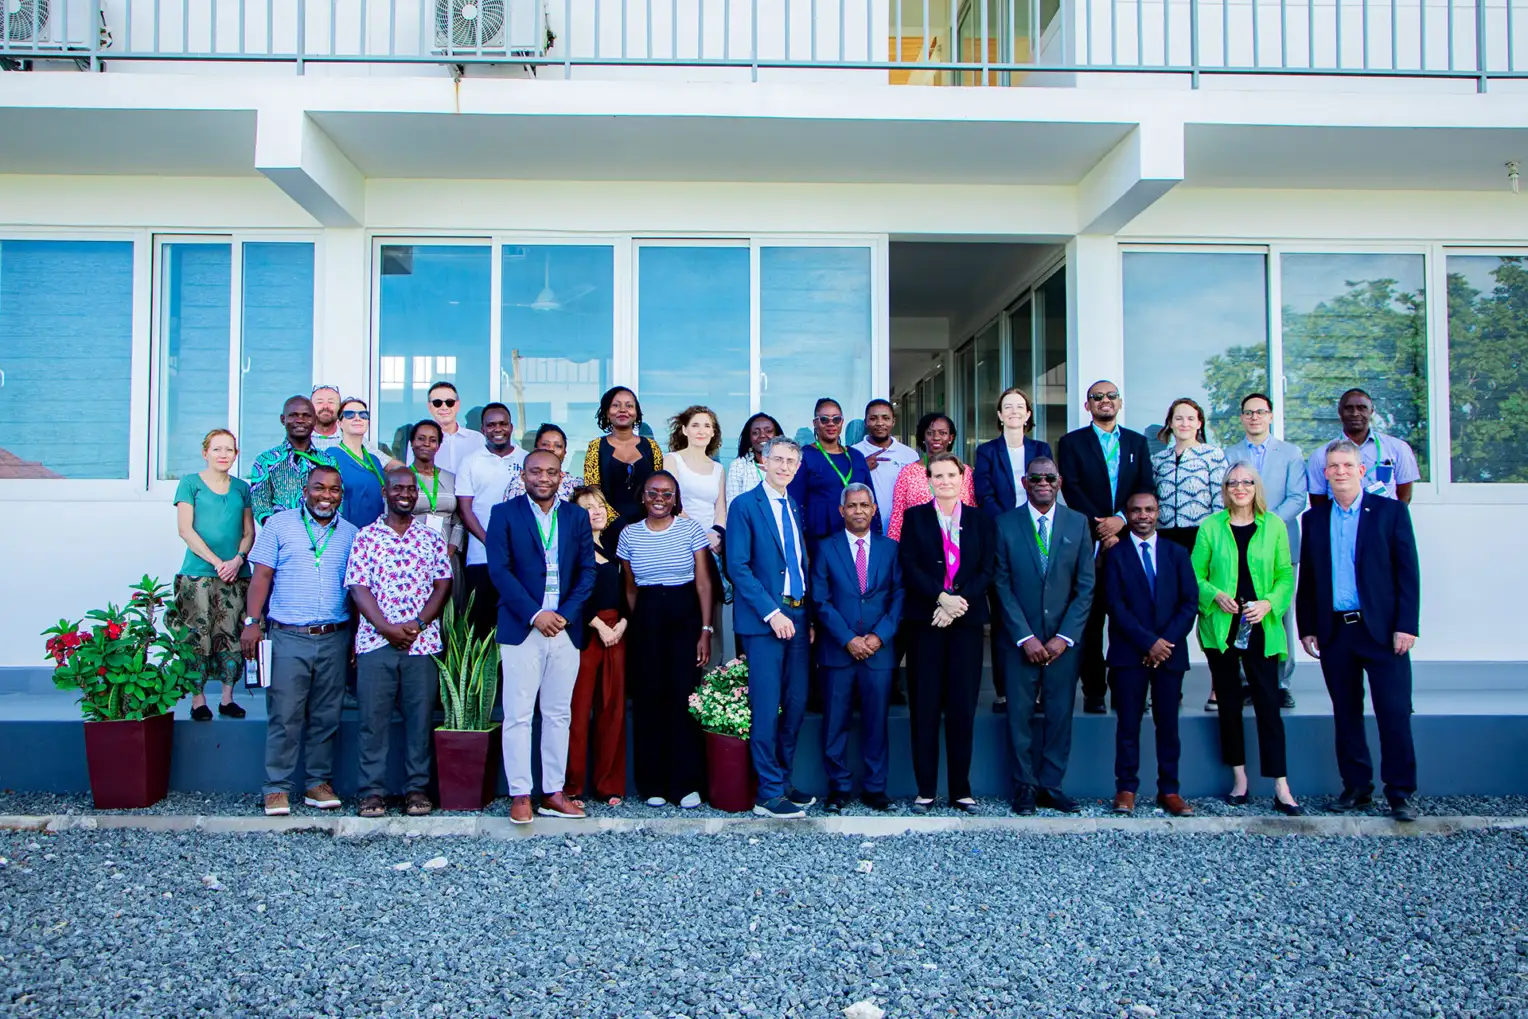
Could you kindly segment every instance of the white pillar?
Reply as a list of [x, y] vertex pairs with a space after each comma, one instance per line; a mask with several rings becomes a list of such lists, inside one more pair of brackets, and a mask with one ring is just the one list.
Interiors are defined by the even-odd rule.
[[1087, 387], [1097, 380], [1108, 379], [1119, 385], [1126, 398], [1125, 420], [1129, 418], [1128, 392], [1125, 388], [1122, 318], [1121, 256], [1114, 235], [1079, 235], [1068, 242], [1066, 247], [1068, 334], [1068, 392], [1071, 403], [1068, 419], [1071, 427], [1078, 427], [1090, 420], [1082, 407]]
[[360, 395], [376, 407], [376, 394], [372, 391], [371, 356], [370, 254], [364, 229], [326, 229], [317, 253], [317, 332], [315, 346], [315, 384], [338, 385], [344, 395]]

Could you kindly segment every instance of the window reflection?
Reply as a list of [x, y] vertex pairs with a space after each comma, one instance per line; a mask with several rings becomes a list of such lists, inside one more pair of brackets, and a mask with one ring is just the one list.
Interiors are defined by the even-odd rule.
[[313, 384], [315, 246], [311, 243], [260, 242], [243, 244], [242, 329], [243, 338], [239, 438], [242, 464], [248, 466], [261, 451], [279, 444], [285, 438], [279, 419], [283, 402], [292, 395], [308, 394]]
[[161, 247], [161, 356], [163, 384], [160, 429], [161, 479], [177, 479], [200, 471], [205, 465], [201, 449], [202, 438], [212, 429], [227, 427], [231, 320], [232, 244], [170, 243]]

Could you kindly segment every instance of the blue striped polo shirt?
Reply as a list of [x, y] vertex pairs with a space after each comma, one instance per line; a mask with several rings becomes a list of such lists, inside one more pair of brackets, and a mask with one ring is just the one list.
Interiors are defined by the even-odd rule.
[[319, 522], [309, 517], [305, 528], [306, 507], [277, 512], [266, 520], [248, 557], [249, 562], [273, 568], [274, 576], [266, 614], [272, 620], [289, 625], [308, 626], [349, 620], [348, 593], [344, 581], [350, 549], [358, 533], [357, 528], [337, 515], [332, 518], [334, 530], [319, 560], [315, 563], [315, 547], [308, 534], [309, 527], [321, 545], [324, 541], [324, 533]]
[[681, 586], [695, 580], [694, 552], [709, 548], [709, 541], [703, 528], [695, 521], [686, 517], [676, 517], [668, 528], [658, 531], [649, 530], [645, 519], [622, 528], [617, 545], [617, 556], [630, 563], [636, 585]]

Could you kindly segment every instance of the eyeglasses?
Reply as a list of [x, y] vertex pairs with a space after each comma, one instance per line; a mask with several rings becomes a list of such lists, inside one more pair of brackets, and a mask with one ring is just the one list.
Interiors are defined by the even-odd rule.
[[1059, 475], [1054, 473], [1039, 474], [1031, 473], [1026, 476], [1026, 480], [1032, 484], [1039, 484], [1041, 483], [1054, 484], [1059, 480]]
[[831, 416], [825, 415], [819, 415], [816, 419], [819, 424], [827, 425], [838, 424], [842, 424], [844, 420], [843, 415], [835, 415]]
[[1228, 479], [1223, 482], [1225, 488], [1254, 488], [1258, 482], [1252, 479]]
[[1271, 411], [1267, 409], [1243, 409], [1240, 414], [1244, 417], [1263, 417], [1271, 415]]
[[456, 398], [434, 398], [429, 401], [432, 406], [438, 408], [444, 407], [449, 408], [455, 407], [458, 402]]
[[766, 462], [776, 464], [793, 466], [800, 462], [798, 458], [776, 455], [765, 457]]
[[370, 421], [370, 414], [368, 410], [347, 410], [341, 411], [341, 417], [345, 419], [354, 419], [358, 418], [364, 421]]
[[1120, 395], [1118, 391], [1112, 390], [1107, 392], [1095, 393], [1088, 394], [1088, 400], [1095, 402], [1113, 401], [1119, 399]]

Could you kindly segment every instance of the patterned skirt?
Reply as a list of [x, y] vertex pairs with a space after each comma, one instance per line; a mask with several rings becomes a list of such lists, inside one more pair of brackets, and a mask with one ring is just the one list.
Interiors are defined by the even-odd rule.
[[177, 575], [174, 582], [174, 605], [165, 618], [170, 625], [189, 628], [191, 641], [196, 645], [203, 669], [203, 681], [216, 680], [228, 686], [237, 686], [245, 670], [239, 640], [249, 581], [244, 577], [229, 584], [216, 577]]

